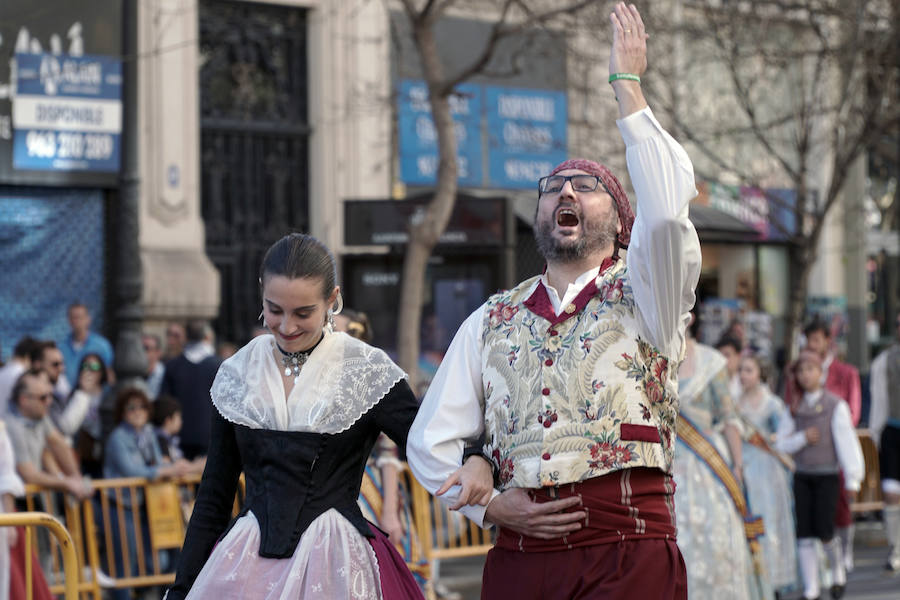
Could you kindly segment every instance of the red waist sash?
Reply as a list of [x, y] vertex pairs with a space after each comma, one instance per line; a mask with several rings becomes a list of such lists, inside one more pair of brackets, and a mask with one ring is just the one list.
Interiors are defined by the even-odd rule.
[[641, 467], [626, 469], [576, 483], [527, 490], [533, 501], [540, 503], [580, 495], [583, 505], [564, 512], [576, 512], [583, 509], [587, 512], [582, 528], [561, 538], [546, 540], [531, 537], [500, 527], [496, 543], [496, 547], [525, 552], [547, 552], [608, 543], [629, 539], [675, 539], [676, 533], [674, 502], [675, 484], [672, 477], [657, 469]]

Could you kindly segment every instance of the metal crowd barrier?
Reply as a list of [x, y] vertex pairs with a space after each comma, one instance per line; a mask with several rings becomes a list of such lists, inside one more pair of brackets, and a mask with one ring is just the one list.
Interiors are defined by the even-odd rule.
[[53, 516], [44, 512], [21, 512], [17, 513], [6, 513], [0, 514], [0, 527], [25, 527], [24, 552], [24, 572], [26, 591], [26, 596], [24, 600], [33, 600], [33, 571], [32, 562], [35, 527], [45, 527], [55, 538], [61, 550], [64, 573], [66, 582], [62, 590], [56, 590], [56, 594], [63, 593], [65, 600], [77, 600], [79, 592], [78, 585], [78, 563], [73, 540], [66, 528]]
[[[136, 588], [166, 585], [174, 581], [175, 559], [166, 564], [161, 553], [180, 549], [200, 479], [199, 475], [163, 482], [152, 482], [142, 478], [99, 479], [90, 482], [95, 492], [91, 499], [77, 501], [69, 495], [26, 484], [25, 504], [27, 512], [4, 515], [0, 524], [12, 523], [11, 518], [23, 518], [34, 510], [58, 514], [65, 523], [65, 528], [48, 514], [46, 518], [68, 533], [61, 542], [45, 541], [40, 550], [45, 575], [53, 595], [66, 594], [66, 599], [83, 598], [102, 599], [98, 576], [101, 572], [108, 577], [115, 588]], [[431, 578], [435, 561], [484, 554], [493, 546], [492, 531], [482, 529], [456, 511], [450, 511], [419, 484], [406, 468], [401, 473], [400, 482], [406, 489], [412, 505], [413, 526], [409, 567], [426, 581], [426, 595], [432, 599]], [[243, 476], [233, 506], [234, 515], [238, 513], [244, 498]], [[143, 498], [133, 509], [133, 520], [126, 517], [126, 498]], [[118, 535], [122, 569], [116, 566], [114, 528]], [[135, 541], [132, 549], [126, 541], [130, 535]], [[135, 563], [137, 570], [134, 574], [128, 566]]]
[[[201, 476], [197, 475], [164, 482], [152, 482], [142, 478], [96, 479], [91, 484], [95, 492], [91, 499], [79, 501], [68, 495], [26, 484], [25, 506], [28, 511], [41, 510], [59, 515], [71, 535], [68, 545], [46, 540], [39, 543], [39, 555], [52, 594], [61, 594], [73, 584], [79, 595], [98, 600], [102, 598], [99, 580], [105, 574], [114, 588], [135, 588], [165, 585], [174, 581], [174, 560], [168, 566], [161, 563], [161, 553], [181, 547], [186, 525]], [[133, 519], [126, 518], [125, 493], [131, 498], [144, 497], [132, 510]], [[117, 532], [123, 568], [117, 568], [113, 524]], [[65, 564], [68, 551], [74, 552], [76, 568], [74, 572]], [[126, 541], [133, 535], [136, 561], [132, 560], [132, 549]], [[243, 495], [242, 486], [235, 502], [235, 512]], [[129, 567], [133, 562], [137, 563], [137, 573], [132, 573]]]

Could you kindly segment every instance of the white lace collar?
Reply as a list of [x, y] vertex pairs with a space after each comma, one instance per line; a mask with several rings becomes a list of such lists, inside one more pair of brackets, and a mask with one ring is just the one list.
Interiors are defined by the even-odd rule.
[[285, 403], [283, 381], [273, 353], [274, 339], [272, 335], [257, 336], [221, 365], [211, 388], [212, 402], [223, 417], [231, 422], [256, 429], [270, 429], [284, 431], [308, 431], [333, 434], [346, 430], [385, 396], [406, 374], [382, 351], [343, 333], [326, 333], [305, 363], [289, 396]]

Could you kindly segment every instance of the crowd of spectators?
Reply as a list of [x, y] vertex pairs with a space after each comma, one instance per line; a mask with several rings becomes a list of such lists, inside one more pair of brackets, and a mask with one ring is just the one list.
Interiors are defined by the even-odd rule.
[[[62, 340], [38, 339], [27, 334], [17, 341], [7, 364], [0, 363], [0, 428], [6, 443], [0, 445], [1, 461], [10, 467], [1, 491], [5, 499], [0, 512], [25, 509], [22, 483], [56, 491], [50, 505], [37, 508], [62, 516], [62, 501], [92, 499], [99, 510], [100, 497], [92, 481], [103, 478], [142, 477], [152, 481], [202, 473], [209, 436], [209, 390], [221, 360], [214, 350], [214, 334], [208, 322], [169, 323], [165, 329], [165, 347], [158, 335], [149, 332], [141, 336], [148, 369], [142, 381], [124, 386], [116, 383], [113, 346], [104, 336], [92, 330], [89, 308], [77, 302], [68, 307], [69, 334]], [[103, 552], [113, 552], [117, 573], [128, 575], [121, 546], [128, 544], [131, 575], [137, 574], [135, 528], [147, 529], [146, 512], [132, 510], [144, 497], [129, 498], [127, 493], [122, 501], [124, 512], [110, 511], [117, 522], [105, 525], [111, 534], [112, 548], [104, 548], [103, 534], [98, 541]], [[38, 540], [40, 563], [46, 571], [49, 564], [49, 539]], [[126, 540], [120, 539], [119, 514], [126, 519]], [[114, 598], [129, 598], [130, 590], [111, 590]], [[150, 563], [149, 547], [143, 553]], [[146, 545], [149, 534], [141, 536]]]

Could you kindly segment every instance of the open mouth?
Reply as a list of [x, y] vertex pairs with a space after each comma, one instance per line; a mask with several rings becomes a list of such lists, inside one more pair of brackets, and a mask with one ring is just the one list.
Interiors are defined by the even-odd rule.
[[579, 225], [579, 219], [577, 214], [572, 208], [562, 208], [557, 211], [556, 218], [557, 225], [564, 227], [573, 227]]

